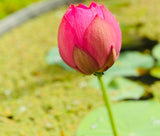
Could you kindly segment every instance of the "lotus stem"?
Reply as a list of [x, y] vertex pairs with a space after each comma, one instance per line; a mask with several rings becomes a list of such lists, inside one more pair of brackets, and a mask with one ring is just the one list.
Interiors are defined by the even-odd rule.
[[110, 101], [106, 90], [105, 89], [104, 84], [102, 78], [103, 73], [99, 73], [97, 72], [93, 75], [97, 76], [98, 80], [100, 84], [103, 95], [104, 103], [105, 101], [105, 106], [107, 109], [110, 121], [111, 126], [112, 128], [113, 134], [114, 136], [118, 136], [118, 135], [115, 124], [112, 112], [111, 107]]

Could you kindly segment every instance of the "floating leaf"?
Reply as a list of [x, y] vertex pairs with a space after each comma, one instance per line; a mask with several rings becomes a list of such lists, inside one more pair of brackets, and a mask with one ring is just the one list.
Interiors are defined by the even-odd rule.
[[152, 50], [153, 57], [154, 56], [157, 60], [158, 61], [157, 64], [159, 67], [160, 65], [160, 44], [157, 44]]
[[114, 100], [132, 99], [139, 99], [145, 92], [144, 87], [142, 86], [137, 83], [125, 78], [119, 77], [115, 78], [109, 85], [109, 90], [111, 93], [113, 101]]
[[59, 53], [58, 48], [56, 45], [55, 47], [51, 48], [48, 52], [46, 56], [46, 62], [50, 65], [58, 65], [62, 67], [67, 70], [72, 71], [73, 71], [73, 69], [69, 67], [69, 66], [65, 64], [61, 58]]
[[154, 64], [154, 60], [151, 56], [147, 54], [143, 54], [139, 52], [133, 51], [126, 51], [128, 52], [121, 53], [119, 58], [113, 67], [112, 67], [105, 73], [109, 76], [113, 76], [111, 77], [118, 76], [138, 76], [144, 73], [143, 70], [141, 73], [139, 69], [143, 69], [144, 70], [152, 68]]
[[[104, 75], [103, 78], [105, 85], [105, 86], [109, 92], [111, 96], [112, 100], [116, 100], [131, 99], [139, 99], [145, 92], [145, 90], [143, 86], [138, 84], [138, 83], [132, 81], [128, 79], [120, 77], [115, 77], [112, 81], [112, 78], [108, 78], [108, 76], [106, 75]], [[95, 88], [100, 90], [99, 82], [97, 81], [96, 77], [94, 78], [90, 81], [90, 85], [94, 87]]]
[[46, 60], [48, 64], [55, 65], [53, 64], [61, 63], [61, 61], [62, 61], [59, 53], [58, 48], [56, 45], [55, 47], [51, 48], [48, 52], [46, 56]]
[[147, 54], [143, 54], [139, 52], [133, 51], [129, 51], [122, 53], [119, 58], [119, 60], [121, 64], [122, 65], [126, 65], [124, 66], [135, 68], [144, 68], [148, 69], [152, 67], [154, 63], [154, 62], [153, 58], [149, 55]]
[[[159, 127], [160, 129], [160, 113], [159, 115], [160, 108], [160, 104], [153, 101], [143, 101], [139, 102], [123, 102], [113, 105], [113, 111], [119, 136], [159, 136], [160, 134]], [[83, 120], [78, 128], [76, 136], [113, 136], [110, 125], [107, 111], [105, 107], [102, 107], [88, 114]]]
[[160, 67], [156, 67], [152, 69], [151, 69], [150, 73], [153, 77], [160, 78]]
[[155, 82], [152, 86], [151, 84], [151, 87], [149, 89], [152, 93], [154, 97], [154, 99], [160, 101], [160, 81]]
[[152, 49], [152, 53], [154, 57], [158, 60], [160, 60], [160, 44], [158, 44]]

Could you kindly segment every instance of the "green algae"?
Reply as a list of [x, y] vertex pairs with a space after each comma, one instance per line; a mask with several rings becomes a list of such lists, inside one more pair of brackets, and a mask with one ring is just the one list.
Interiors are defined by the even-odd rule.
[[130, 26], [134, 26], [135, 29], [131, 31], [130, 30], [132, 29], [128, 29], [128, 33], [126, 34], [132, 33], [137, 34], [140, 36], [149, 38], [151, 40], [156, 40], [160, 42], [160, 29], [158, 29], [160, 24], [159, 12], [160, 6], [160, 2], [159, 0], [149, 1], [146, 2], [146, 0], [129, 0], [131, 1], [123, 0], [115, 0], [111, 1], [105, 1], [105, 3], [112, 12], [115, 13], [116, 18], [119, 20], [120, 24], [121, 25]]
[[101, 95], [95, 90], [87, 86], [87, 82], [90, 77], [85, 77], [77, 72], [72, 73], [65, 70], [58, 66], [48, 66], [45, 60], [46, 54], [51, 47], [57, 44], [57, 33], [59, 24], [66, 8], [61, 8], [29, 21], [7, 33], [0, 39], [0, 61], [1, 59], [0, 68], [0, 97], [1, 101], [0, 112], [0, 135], [8, 136], [12, 135], [13, 136], [59, 136], [61, 131], [63, 131], [65, 135], [73, 136], [80, 121], [92, 108], [97, 107], [102, 104]]
[[160, 8], [160, 1], [158, 0], [151, 1], [141, 0], [105, 0], [107, 1], [101, 0], [95, 0], [101, 4], [104, 4], [115, 16], [117, 20], [118, 20], [122, 30], [123, 42], [123, 47], [127, 48], [135, 46], [139, 47], [140, 46], [143, 44], [143, 38], [147, 38], [151, 40], [155, 40], [159, 42], [160, 42], [160, 29], [158, 29], [160, 25], [160, 20], [159, 16]]

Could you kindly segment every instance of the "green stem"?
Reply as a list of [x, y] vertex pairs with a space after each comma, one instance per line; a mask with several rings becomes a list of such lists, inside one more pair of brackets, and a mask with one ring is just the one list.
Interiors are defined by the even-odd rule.
[[106, 107], [108, 111], [110, 121], [112, 129], [114, 136], [118, 136], [115, 124], [113, 117], [113, 116], [110, 103], [107, 92], [105, 89], [102, 78], [103, 73], [95, 73], [95, 74], [97, 77], [101, 86], [101, 89], [103, 93], [103, 97], [105, 104]]

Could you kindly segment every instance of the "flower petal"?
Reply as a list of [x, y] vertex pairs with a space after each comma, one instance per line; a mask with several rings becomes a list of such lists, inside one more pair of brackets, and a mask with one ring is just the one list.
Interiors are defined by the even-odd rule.
[[94, 2], [92, 2], [89, 8], [91, 9], [94, 14], [95, 12], [95, 15], [97, 15], [104, 19], [104, 16], [102, 11], [101, 6]]
[[81, 49], [76, 46], [74, 46], [73, 56], [75, 64], [76, 64], [77, 68], [81, 72], [88, 75], [92, 74], [97, 71], [99, 67], [98, 68], [98, 64], [93, 57], [92, 57], [87, 53]]
[[75, 31], [76, 34], [78, 38], [78, 45], [81, 46], [83, 42], [83, 36], [86, 29], [92, 21], [97, 14], [103, 18], [103, 13], [100, 6], [99, 5], [95, 3], [91, 3], [90, 7], [86, 7], [85, 5], [81, 4], [77, 6], [71, 5], [67, 12], [66, 12], [65, 16], [66, 18], [69, 22]]
[[97, 72], [101, 72], [105, 71], [113, 65], [117, 59], [116, 55], [117, 57], [116, 52], [113, 46], [111, 48], [111, 52], [108, 58], [107, 59], [105, 65]]
[[87, 6], [80, 3], [77, 7], [87, 9], [89, 8]]
[[75, 64], [74, 63], [72, 54], [73, 52], [73, 48], [76, 43], [76, 37], [75, 33], [73, 29], [69, 23], [65, 18], [64, 16], [63, 18], [59, 28], [58, 35], [58, 45], [60, 54], [62, 58], [67, 64], [73, 68], [75, 68]]
[[78, 45], [82, 44], [82, 40], [83, 36], [85, 30], [93, 19], [94, 17], [94, 16], [91, 11], [92, 10], [84, 9], [86, 8], [77, 7], [73, 5], [71, 5], [70, 8], [70, 12], [67, 12], [67, 14], [65, 14], [66, 19], [67, 19], [75, 31], [76, 36], [77, 34], [78, 40]]
[[121, 32], [120, 27], [116, 19], [110, 11], [106, 8], [104, 7], [106, 6], [102, 5], [101, 8], [103, 12], [104, 18], [111, 26], [112, 24], [112, 26], [114, 29], [116, 33], [117, 37], [117, 42], [115, 46], [115, 48], [117, 55], [119, 54], [121, 47], [121, 41], [122, 37], [121, 36]]
[[82, 49], [85, 50], [91, 54], [93, 58], [95, 58], [101, 68], [106, 62], [106, 58], [107, 59], [111, 50], [111, 46], [113, 46], [114, 47], [116, 43], [116, 35], [114, 30], [110, 24], [109, 24], [104, 20], [97, 15], [93, 21], [91, 23], [86, 30], [85, 34], [84, 35], [83, 45]]

